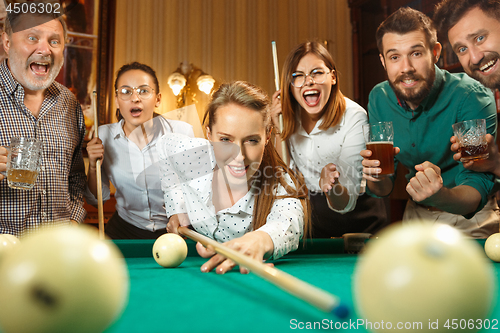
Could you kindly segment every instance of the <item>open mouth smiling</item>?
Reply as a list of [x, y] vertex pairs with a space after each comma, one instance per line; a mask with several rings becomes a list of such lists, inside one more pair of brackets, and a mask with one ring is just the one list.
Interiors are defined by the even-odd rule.
[[33, 62], [30, 64], [30, 68], [32, 72], [36, 75], [44, 76], [45, 75], [49, 72], [50, 67], [50, 63], [46, 62]]
[[229, 171], [233, 176], [238, 177], [244, 176], [246, 174], [248, 167], [249, 166], [243, 166], [245, 165], [239, 166], [231, 165], [227, 165]]
[[313, 89], [312, 90], [308, 90], [303, 93], [303, 97], [305, 102], [307, 105], [312, 107], [317, 105], [319, 102], [320, 98], [320, 94], [319, 90]]
[[489, 62], [480, 67], [479, 66], [479, 71], [480, 71], [485, 74], [490, 72], [497, 63], [498, 62], [498, 58], [496, 59], [490, 60]]

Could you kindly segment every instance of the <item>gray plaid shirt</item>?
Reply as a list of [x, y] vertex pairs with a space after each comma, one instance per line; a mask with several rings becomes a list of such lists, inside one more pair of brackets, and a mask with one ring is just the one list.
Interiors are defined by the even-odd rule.
[[7, 65], [6, 59], [0, 65], [0, 146], [10, 146], [10, 138], [15, 136], [34, 137], [43, 141], [43, 154], [40, 173], [32, 190], [16, 190], [8, 187], [6, 179], [0, 182], [0, 234], [8, 233], [20, 236], [45, 224], [68, 223], [70, 219], [80, 222], [84, 220], [86, 213], [83, 207], [83, 194], [85, 187], [86, 179], [82, 154], [82, 145], [85, 132], [84, 118], [80, 105], [73, 94], [67, 88], [56, 82], [48, 88], [38, 118], [34, 117], [24, 104], [24, 90], [20, 83], [15, 80]]

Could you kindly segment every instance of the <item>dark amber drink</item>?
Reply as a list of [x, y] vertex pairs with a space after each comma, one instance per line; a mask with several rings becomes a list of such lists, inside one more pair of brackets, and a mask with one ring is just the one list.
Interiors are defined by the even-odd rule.
[[489, 153], [487, 153], [487, 150], [488, 146], [486, 142], [482, 144], [476, 146], [472, 145], [461, 146], [460, 149], [461, 157], [461, 161], [464, 162], [472, 160], [477, 160], [486, 159], [489, 157]]
[[383, 170], [377, 175], [382, 176], [394, 175], [394, 155], [393, 142], [381, 141], [379, 142], [371, 142], [366, 144], [366, 149], [372, 151], [372, 155], [370, 159], [375, 160], [380, 160], [380, 165], [379, 167]]

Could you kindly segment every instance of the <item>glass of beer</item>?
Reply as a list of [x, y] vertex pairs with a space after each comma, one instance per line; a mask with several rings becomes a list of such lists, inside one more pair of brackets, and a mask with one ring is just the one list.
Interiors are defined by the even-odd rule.
[[39, 173], [42, 155], [42, 141], [35, 138], [13, 137], [12, 136], [8, 155], [7, 166], [7, 181], [10, 188], [27, 190], [32, 189]]
[[363, 132], [366, 144], [366, 149], [372, 151], [371, 160], [380, 160], [380, 167], [382, 171], [377, 175], [371, 175], [374, 177], [394, 175], [394, 157], [393, 140], [394, 134], [392, 122], [380, 122], [376, 123], [368, 124], [363, 125]]
[[486, 139], [486, 119], [476, 119], [474, 120], [469, 120], [453, 124], [453, 131], [459, 145], [459, 150], [462, 156], [460, 160], [462, 162], [466, 162], [472, 160], [488, 159], [489, 155], [487, 151], [488, 145]]

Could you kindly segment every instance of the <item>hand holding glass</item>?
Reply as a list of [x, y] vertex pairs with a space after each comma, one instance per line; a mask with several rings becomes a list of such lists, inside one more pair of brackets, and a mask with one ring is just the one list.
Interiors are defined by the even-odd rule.
[[469, 120], [457, 123], [452, 125], [455, 136], [459, 145], [459, 150], [462, 156], [460, 160], [462, 162], [466, 162], [472, 160], [477, 160], [486, 159], [489, 157], [489, 153], [487, 152], [488, 146], [486, 139], [486, 119], [477, 119], [475, 120]]
[[376, 123], [363, 125], [363, 132], [366, 145], [366, 149], [372, 151], [371, 160], [379, 160], [380, 164], [379, 167], [382, 171], [377, 175], [371, 175], [374, 177], [394, 175], [394, 158], [393, 139], [394, 135], [392, 122], [380, 122]]
[[19, 189], [28, 190], [33, 188], [40, 170], [41, 159], [42, 155], [42, 141], [35, 138], [12, 137], [8, 155], [7, 168], [7, 178], [8, 186], [15, 189]]

